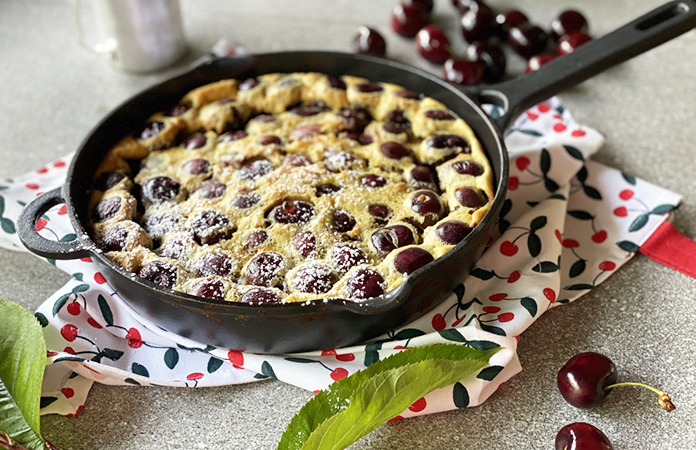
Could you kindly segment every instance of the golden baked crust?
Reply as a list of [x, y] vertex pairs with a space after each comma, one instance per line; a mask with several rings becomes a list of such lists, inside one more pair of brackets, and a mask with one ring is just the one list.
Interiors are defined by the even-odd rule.
[[111, 149], [97, 170], [90, 199], [90, 230], [97, 245], [122, 267], [162, 286], [204, 297], [250, 302], [299, 301], [333, 297], [363, 300], [396, 288], [408, 274], [448, 251], [475, 227], [487, 212], [493, 198], [493, 174], [489, 163], [471, 128], [444, 105], [389, 83], [377, 83], [351, 76], [336, 78], [317, 73], [268, 74], [244, 81], [224, 80], [193, 89], [172, 109], [154, 114], [142, 130], [126, 137]]

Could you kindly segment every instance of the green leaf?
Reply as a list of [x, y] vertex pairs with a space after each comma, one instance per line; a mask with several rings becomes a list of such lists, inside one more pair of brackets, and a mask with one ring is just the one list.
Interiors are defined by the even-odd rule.
[[591, 220], [595, 217], [594, 216], [587, 212], [582, 210], [573, 210], [566, 212], [570, 215], [575, 218], [579, 220], [588, 221], [586, 220]]
[[367, 367], [373, 364], [379, 360], [379, 354], [378, 350], [382, 349], [382, 343], [375, 343], [373, 344], [369, 344], [365, 346], [365, 350], [364, 365]]
[[76, 240], [77, 237], [76, 234], [72, 233], [68, 234], [67, 234], [60, 239], [60, 242], [71, 242], [75, 240]]
[[505, 332], [502, 328], [486, 324], [479, 321], [479, 325], [482, 330], [490, 332], [494, 334], [502, 336], [506, 336]]
[[72, 274], [72, 277], [79, 281], [83, 281], [83, 273], [78, 273], [80, 272]]
[[394, 340], [408, 340], [427, 334], [423, 331], [418, 329], [403, 329], [394, 335]]
[[442, 344], [415, 348], [403, 351], [377, 362], [365, 369], [334, 383], [311, 399], [292, 420], [281, 438], [278, 450], [343, 449], [391, 418], [406, 410], [411, 404], [431, 391], [452, 384], [473, 374], [485, 366], [497, 349], [483, 352], [456, 344]]
[[41, 389], [46, 359], [46, 347], [42, 330], [34, 315], [16, 303], [0, 299], [0, 315], [2, 319], [0, 329], [0, 430], [21, 445], [31, 450], [45, 449], [45, 444], [40, 432], [39, 414], [41, 395]]
[[543, 174], [547, 174], [549, 172], [551, 165], [551, 160], [549, 152], [545, 149], [542, 149], [541, 155], [540, 158], [540, 167]]
[[43, 395], [40, 399], [40, 409], [42, 409], [50, 405], [59, 399], [56, 397], [43, 397]]
[[125, 378], [124, 381], [125, 382], [129, 384], [140, 386], [140, 383], [137, 381], [131, 378]]
[[491, 366], [483, 369], [477, 374], [477, 378], [489, 381], [491, 381], [505, 368], [502, 366]]
[[521, 130], [516, 130], [524, 134], [531, 135], [531, 136], [540, 137], [544, 135], [541, 133], [531, 129], [519, 129]]
[[48, 319], [45, 316], [45, 315], [39, 312], [36, 312], [34, 315], [40, 324], [44, 329], [49, 323]]
[[576, 176], [580, 182], [584, 184], [588, 176], [588, 173], [586, 167], [583, 166], [578, 172], [576, 175]]
[[131, 368], [131, 372], [137, 375], [138, 375], [149, 378], [149, 372], [146, 368], [146, 367], [138, 363], [134, 362], [133, 361]]
[[55, 301], [52, 311], [54, 318], [56, 315], [65, 304], [72, 294], [65, 294]]
[[529, 233], [527, 242], [528, 246], [528, 251], [532, 257], [536, 257], [540, 254], [542, 246], [541, 240], [537, 234], [532, 231]]
[[536, 231], [546, 226], [547, 222], [547, 217], [545, 216], [539, 216], [534, 219], [530, 222], [530, 227], [532, 231]]
[[270, 378], [277, 378], [273, 370], [271, 365], [266, 361], [263, 361], [261, 368], [262, 372], [263, 375]]
[[168, 348], [165, 353], [164, 356], [164, 361], [166, 365], [170, 370], [174, 368], [177, 364], [179, 361], [179, 355], [178, 351], [174, 348]]
[[535, 316], [537, 312], [537, 304], [535, 300], [533, 298], [529, 297], [523, 297], [521, 300], [521, 305], [530, 313], [531, 317], [535, 317]]
[[4, 213], [5, 205], [4, 201], [4, 197], [0, 196], [0, 218]]
[[2, 217], [4, 218], [0, 218], [0, 226], [5, 232], [9, 234], [13, 234], [16, 233], [15, 225], [14, 224], [10, 219], [6, 218]]
[[103, 317], [108, 326], [113, 326], [114, 322], [112, 312], [105, 298], [100, 294], [98, 296], [98, 304]]
[[594, 288], [595, 287], [591, 284], [579, 283], [581, 284], [576, 284], [568, 286], [567, 286], [563, 289], [573, 291], [584, 290], [589, 290]]
[[459, 408], [465, 408], [469, 406], [470, 398], [468, 392], [465, 386], [462, 383], [458, 382], [454, 384], [453, 393], [453, 401], [455, 405]]
[[477, 350], [483, 351], [498, 348], [500, 348], [500, 345], [496, 343], [491, 341], [481, 340], [471, 340], [465, 344]]
[[581, 152], [577, 148], [570, 146], [568, 146], [564, 145], [565, 150], [569, 153], [570, 156], [581, 161], [584, 161], [584, 158]]
[[108, 348], [104, 348], [101, 352], [102, 355], [107, 358], [113, 361], [117, 361], [118, 360], [123, 356], [124, 352], [122, 351]]
[[470, 273], [470, 275], [476, 278], [478, 278], [482, 280], [488, 280], [492, 278], [493, 278], [494, 274], [493, 272], [478, 268], [474, 268]]
[[665, 204], [657, 206], [650, 211], [650, 214], [659, 215], [665, 214], [672, 211], [676, 208], [674, 205]]
[[550, 192], [554, 192], [559, 189], [559, 185], [556, 182], [551, 179], [547, 177], [544, 178], [545, 188]]
[[649, 219], [649, 215], [647, 214], [642, 214], [638, 216], [634, 219], [634, 220], [629, 227], [629, 232], [634, 232], [639, 230], [644, 227], [647, 223]]
[[622, 173], [622, 177], [630, 184], [632, 185], [636, 185], [636, 181], [635, 177], [632, 176], [625, 173]]
[[72, 292], [76, 294], [79, 293], [88, 291], [90, 289], [90, 285], [88, 284], [80, 284], [82, 285], [75, 286], [72, 290]]
[[285, 360], [288, 361], [296, 363], [317, 363], [317, 361], [311, 359], [295, 357], [286, 357]]
[[580, 275], [585, 271], [586, 267], [586, 261], [582, 259], [578, 259], [574, 264], [573, 263], [569, 271], [569, 276], [570, 278], [574, 278]]
[[207, 369], [208, 373], [213, 373], [219, 369], [222, 366], [223, 362], [222, 360], [214, 357], [212, 357], [208, 360]]
[[438, 332], [442, 338], [452, 341], [457, 342], [465, 343], [466, 339], [460, 332], [455, 329], [446, 329]]
[[598, 190], [594, 188], [589, 186], [583, 185], [583, 190], [586, 196], [590, 197], [590, 198], [598, 200], [602, 200], [602, 196]]
[[543, 261], [533, 266], [532, 270], [539, 273], [550, 273], [555, 272], [559, 270], [559, 266], [553, 262], [551, 261]]
[[512, 208], [512, 202], [510, 199], [506, 199], [503, 204], [500, 212], [499, 217], [503, 217], [509, 213]]
[[631, 253], [635, 253], [638, 252], [640, 248], [639, 245], [629, 241], [621, 241], [616, 244], [624, 251]]

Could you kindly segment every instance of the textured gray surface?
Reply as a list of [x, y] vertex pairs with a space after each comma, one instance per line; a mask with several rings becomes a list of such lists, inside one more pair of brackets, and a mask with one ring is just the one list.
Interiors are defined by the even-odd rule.
[[[552, 449], [556, 431], [572, 421], [587, 421], [603, 429], [618, 449], [696, 449], [693, 419], [696, 415], [696, 326], [696, 281], [658, 265], [639, 255], [600, 287], [576, 303], [549, 311], [522, 336], [519, 352], [524, 371], [507, 383], [482, 407], [401, 421], [384, 426], [352, 446], [357, 449], [488, 448]], [[30, 171], [76, 148], [93, 125], [106, 113], [134, 93], [167, 76], [166, 72], [142, 77], [111, 70], [107, 61], [78, 48], [68, 1], [47, 0], [1, 0], [0, 13], [0, 179]], [[590, 81], [560, 96], [579, 121], [606, 133], [607, 143], [595, 159], [685, 195], [686, 200], [675, 216], [675, 225], [688, 236], [696, 237], [696, 161], [693, 135], [696, 104], [696, 32], [692, 32]], [[273, 380], [255, 384], [197, 390], [95, 386], [79, 418], [48, 416], [42, 419], [43, 434], [62, 449], [106, 449], [273, 448], [290, 418], [312, 394]], [[222, 35], [242, 42], [253, 52], [293, 49], [349, 50], [349, 41], [359, 24], [373, 25], [386, 33], [390, 57], [436, 71], [415, 56], [410, 43], [388, 31], [388, 15], [395, 1], [354, 0], [326, 1], [317, 0], [232, 2], [182, 0], [186, 30], [192, 46], [189, 60], [207, 50]], [[569, 356], [588, 349], [604, 352], [616, 362], [623, 380], [640, 380], [670, 391], [679, 408], [669, 415], [657, 408], [650, 393], [631, 388], [613, 393], [600, 408], [586, 413], [564, 404], [555, 387], [555, 373]], [[69, 277], [30, 255], [0, 250], [0, 298], [11, 298], [33, 310]], [[590, 18], [593, 35], [603, 34], [662, 3], [658, 0], [587, 0], [580, 5]], [[567, 0], [489, 0], [494, 7], [504, 9], [516, 4], [544, 25], [562, 9], [575, 5]], [[455, 16], [448, 0], [436, 0], [435, 22], [454, 27]]]

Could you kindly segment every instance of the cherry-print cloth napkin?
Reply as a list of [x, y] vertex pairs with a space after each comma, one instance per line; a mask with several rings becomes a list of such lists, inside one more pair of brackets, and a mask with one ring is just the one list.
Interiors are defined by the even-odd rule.
[[[207, 346], [164, 331], [130, 309], [90, 260], [49, 261], [73, 277], [35, 312], [43, 327], [48, 349], [48, 363], [43, 386], [42, 413], [78, 414], [93, 382], [117, 385], [199, 387], [249, 382], [271, 377], [313, 391], [326, 388], [329, 384], [405, 348], [438, 343], [457, 343], [481, 349], [503, 347], [480, 373], [421, 398], [398, 417], [407, 417], [478, 405], [487, 399], [500, 384], [522, 370], [515, 354], [518, 336], [547, 310], [575, 300], [605, 280], [634, 255], [681, 201], [681, 196], [588, 159], [605, 141], [599, 132], [576, 124], [555, 98], [529, 109], [505, 133], [511, 161], [508, 195], [497, 226], [500, 236], [491, 244], [473, 269], [439, 306], [421, 318], [372, 341], [347, 348], [291, 355], [263, 355]], [[71, 155], [14, 180], [0, 181], [0, 246], [22, 251], [14, 226], [23, 206], [41, 192], [63, 185]], [[68, 241], [76, 238], [67, 218], [65, 205], [58, 205], [46, 213], [36, 227], [49, 239]]]

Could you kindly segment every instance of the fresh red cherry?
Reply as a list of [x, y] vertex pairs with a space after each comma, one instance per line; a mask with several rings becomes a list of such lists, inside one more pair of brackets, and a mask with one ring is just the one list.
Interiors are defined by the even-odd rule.
[[417, 50], [423, 58], [434, 64], [443, 64], [450, 56], [451, 51], [450, 42], [441, 27], [434, 25], [427, 25], [418, 31], [415, 41], [415, 45]]
[[581, 422], [577, 422], [565, 426], [558, 432], [555, 442], [555, 450], [612, 450], [613, 448], [605, 434], [595, 427], [589, 424]]
[[380, 56], [384, 56], [386, 52], [386, 42], [379, 32], [371, 28], [361, 26], [358, 30], [358, 34], [356, 34], [353, 40], [353, 51], [360, 54], [366, 54]]
[[401, 3], [406, 6], [418, 5], [425, 9], [428, 13], [432, 12], [434, 5], [434, 0], [402, 0]]
[[506, 58], [504, 52], [499, 46], [482, 41], [478, 41], [468, 46], [466, 50], [466, 57], [471, 61], [481, 61], [486, 65], [484, 72], [483, 81], [490, 84], [500, 81], [505, 74], [506, 62]]
[[554, 40], [558, 40], [561, 37], [576, 31], [581, 31], [586, 33], [588, 30], [588, 23], [585, 17], [580, 12], [573, 10], [566, 10], [559, 15], [551, 24], [551, 30], [550, 35]]
[[410, 6], [406, 6], [399, 4], [392, 10], [391, 23], [392, 29], [400, 35], [407, 37], [414, 37], [421, 28], [428, 24], [428, 11], [418, 4], [414, 4]]
[[514, 27], [518, 27], [529, 22], [528, 18], [525, 14], [518, 10], [511, 10], [504, 13], [501, 13], [496, 16], [496, 21], [498, 25], [498, 29], [499, 35], [502, 40], [506, 40], [510, 29]]
[[599, 405], [607, 394], [606, 387], [615, 384], [617, 380], [616, 368], [613, 362], [607, 357], [601, 354], [593, 352], [586, 352], [574, 356], [562, 367], [557, 376], [557, 382], [559, 390], [566, 401], [573, 406], [580, 408], [591, 408]]
[[454, 84], [465, 85], [476, 85], [482, 83], [486, 65], [480, 61], [472, 61], [450, 58], [445, 63], [443, 67], [443, 79]]
[[482, 6], [477, 9], [470, 9], [463, 14], [461, 18], [461, 22], [462, 34], [465, 40], [470, 43], [481, 40], [486, 40], [492, 36], [496, 32], [497, 26], [495, 16], [491, 9], [486, 6]]
[[542, 52], [546, 48], [547, 40], [547, 35], [540, 27], [526, 23], [516, 27], [512, 27], [509, 32], [507, 41], [514, 51], [523, 57], [528, 58]]
[[559, 40], [557, 46], [557, 52], [558, 56], [560, 56], [571, 53], [579, 47], [584, 44], [592, 40], [590, 36], [585, 33], [580, 31], [576, 31], [571, 33], [567, 35], [562, 36]]
[[604, 355], [593, 352], [586, 352], [574, 356], [558, 371], [557, 380], [558, 388], [566, 401], [573, 406], [586, 409], [598, 406], [613, 388], [624, 386], [638, 386], [646, 388], [658, 394], [658, 404], [668, 412], [675, 409], [668, 394], [650, 386], [640, 383], [628, 382], [616, 383], [617, 377], [616, 367], [612, 361]]
[[555, 59], [555, 56], [549, 54], [541, 53], [543, 54], [536, 55], [529, 59], [527, 64], [526, 73], [532, 72], [538, 70], [544, 65]]

